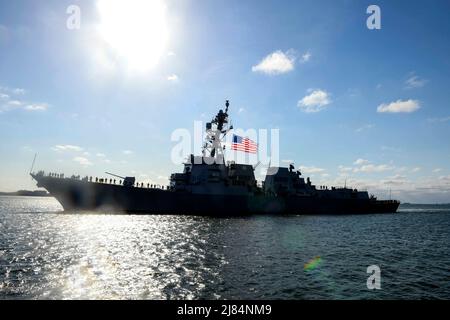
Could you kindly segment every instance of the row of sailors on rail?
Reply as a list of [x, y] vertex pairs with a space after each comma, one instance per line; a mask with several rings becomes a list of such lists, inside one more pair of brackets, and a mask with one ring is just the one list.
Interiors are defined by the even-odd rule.
[[[72, 175], [71, 178], [72, 179], [91, 182], [110, 184], [112, 184], [116, 185], [117, 181], [116, 179], [112, 179], [102, 178], [95, 177], [95, 181], [91, 175], [90, 177], [86, 176], [85, 177], [81, 179], [79, 175], [78, 176]], [[158, 189], [163, 189], [164, 191], [165, 187], [160, 185], [147, 183], [148, 184], [140, 183], [137, 182], [133, 185], [136, 187]], [[50, 177], [64, 179], [64, 174], [50, 173], [49, 174]], [[122, 185], [122, 180], [118, 180], [119, 185]], [[170, 189], [167, 185], [166, 189]]]
[[[64, 178], [64, 174], [54, 173], [49, 173], [48, 175], [49, 177], [58, 178], [62, 178], [60, 179]], [[38, 172], [43, 174], [43, 171]]]
[[[136, 187], [145, 188], [145, 187], [155, 189], [169, 189], [169, 186], [165, 187], [160, 185], [147, 183], [141, 183], [137, 182], [132, 186]], [[111, 184], [116, 185], [116, 179], [98, 178], [96, 176], [95, 181], [96, 183]], [[82, 179], [82, 181], [86, 181], [93, 182], [93, 181], [92, 177], [86, 177]], [[122, 180], [118, 180], [118, 184], [122, 186]]]

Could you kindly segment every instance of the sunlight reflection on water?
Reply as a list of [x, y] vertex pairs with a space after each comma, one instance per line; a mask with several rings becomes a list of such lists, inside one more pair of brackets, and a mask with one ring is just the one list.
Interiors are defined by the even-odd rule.
[[[449, 276], [450, 252], [448, 242], [450, 238], [450, 212], [405, 212], [394, 215], [277, 217], [273, 216], [257, 216], [245, 218], [223, 219], [177, 216], [151, 216], [62, 213], [59, 204], [52, 198], [26, 198], [0, 197], [0, 299], [237, 299], [241, 298], [266, 299], [336, 299], [437, 298], [450, 298]], [[377, 292], [366, 290], [366, 267], [373, 264], [381, 265], [384, 289]], [[303, 266], [316, 257], [321, 257], [321, 263], [306, 272]]]

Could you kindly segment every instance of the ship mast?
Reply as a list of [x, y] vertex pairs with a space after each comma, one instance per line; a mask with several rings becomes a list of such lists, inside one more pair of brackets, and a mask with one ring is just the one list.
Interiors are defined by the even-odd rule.
[[225, 162], [224, 153], [225, 148], [222, 144], [228, 132], [232, 130], [233, 126], [228, 126], [228, 110], [230, 105], [229, 100], [226, 100], [226, 107], [225, 112], [221, 109], [212, 121], [206, 124], [206, 133], [205, 142], [202, 151], [203, 157], [219, 158], [221, 155], [224, 163]]

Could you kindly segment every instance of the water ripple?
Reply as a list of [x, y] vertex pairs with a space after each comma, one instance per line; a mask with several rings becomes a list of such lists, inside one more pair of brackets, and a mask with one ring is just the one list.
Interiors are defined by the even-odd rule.
[[[64, 214], [57, 202], [50, 198], [28, 198], [0, 197], [0, 299], [317, 299], [450, 299], [449, 267], [450, 263], [450, 209], [435, 211], [424, 208], [405, 210], [396, 215], [332, 216], [258, 216], [246, 218], [226, 219], [174, 216], [152, 216], [77, 214]], [[373, 264], [380, 265], [382, 272], [382, 290], [371, 291], [366, 288], [366, 267]], [[316, 257], [321, 257], [315, 268], [305, 269], [304, 265]]]

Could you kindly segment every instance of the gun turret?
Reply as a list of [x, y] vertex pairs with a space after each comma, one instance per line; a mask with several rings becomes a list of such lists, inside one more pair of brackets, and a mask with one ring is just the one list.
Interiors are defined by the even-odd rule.
[[107, 174], [114, 177], [122, 179], [124, 179], [126, 178], [112, 173], [106, 172], [105, 173]]
[[130, 187], [134, 185], [135, 183], [135, 177], [124, 177], [114, 174], [108, 172], [104, 172], [107, 174], [118, 178], [123, 179], [123, 186], [126, 186]]

